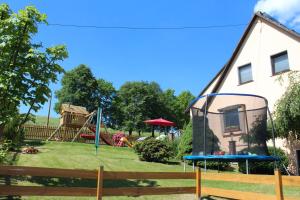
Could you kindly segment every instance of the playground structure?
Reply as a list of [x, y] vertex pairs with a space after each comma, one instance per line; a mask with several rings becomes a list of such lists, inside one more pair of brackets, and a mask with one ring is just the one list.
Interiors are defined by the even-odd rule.
[[[69, 128], [76, 130], [77, 132], [75, 136], [72, 140], [73, 143], [78, 137], [79, 136], [82, 138], [86, 139], [95, 140], [95, 135], [96, 129], [95, 125], [92, 124], [92, 121], [97, 112], [95, 111], [94, 111], [90, 113], [87, 111], [85, 107], [77, 106], [65, 103], [61, 105], [60, 112], [61, 117], [60, 119], [60, 123], [58, 127], [50, 136], [47, 140], [47, 141], [53, 139], [51, 138], [55, 138], [58, 131], [63, 128]], [[106, 127], [104, 125], [100, 125], [105, 128], [105, 132], [101, 132], [100, 135], [101, 141], [108, 145], [112, 145], [112, 143], [110, 139], [109, 138], [109, 134]]]
[[[60, 111], [61, 116], [60, 121], [59, 127], [51, 134], [47, 141], [55, 137], [58, 131], [62, 128], [69, 128], [77, 130], [77, 132], [72, 141], [73, 142], [79, 137], [86, 140], [96, 140], [96, 132], [97, 127], [91, 123], [97, 114], [96, 110], [90, 113], [84, 107], [71, 105], [72, 104], [62, 104]], [[132, 145], [124, 135], [116, 145], [111, 138], [106, 126], [102, 122], [100, 119], [101, 128], [98, 128], [105, 131], [100, 131], [99, 138], [106, 144], [112, 146], [124, 146], [125, 144], [129, 147], [132, 147]]]
[[75, 127], [81, 127], [86, 121], [86, 119], [89, 114], [89, 113], [85, 107], [77, 106], [66, 103], [65, 103], [61, 105], [60, 110], [60, 116], [61, 114], [60, 121], [60, 126]]
[[190, 108], [192, 119], [193, 130], [192, 155], [188, 156], [184, 156], [184, 160], [192, 160], [194, 165], [194, 161], [204, 161], [204, 167], [207, 161], [220, 161], [235, 162], [244, 161], [246, 164], [246, 172], [249, 173], [249, 161], [271, 161], [275, 162], [279, 159], [274, 156], [270, 156], [267, 146], [268, 135], [267, 132], [267, 123], [268, 113], [272, 128], [272, 135], [271, 139], [273, 143], [273, 147], [275, 147], [275, 136], [272, 119], [268, 107], [268, 101], [263, 97], [251, 94], [218, 93], [214, 93], [199, 97], [192, 102], [194, 106]]

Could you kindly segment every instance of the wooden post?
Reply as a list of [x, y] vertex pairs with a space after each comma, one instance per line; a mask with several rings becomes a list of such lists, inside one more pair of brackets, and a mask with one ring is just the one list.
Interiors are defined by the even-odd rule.
[[275, 187], [276, 199], [279, 200], [283, 200], [284, 198], [283, 191], [282, 182], [282, 178], [281, 173], [277, 168], [274, 172], [275, 176]]
[[196, 171], [196, 200], [200, 200], [201, 198], [201, 170], [199, 166]]
[[49, 122], [51, 109], [52, 99], [52, 91], [51, 90], [50, 95], [49, 99], [50, 97], [49, 104], [48, 112], [47, 119], [47, 129], [49, 126]]
[[104, 167], [102, 166], [100, 166], [98, 170], [97, 186], [97, 200], [102, 200], [103, 192], [103, 175]]

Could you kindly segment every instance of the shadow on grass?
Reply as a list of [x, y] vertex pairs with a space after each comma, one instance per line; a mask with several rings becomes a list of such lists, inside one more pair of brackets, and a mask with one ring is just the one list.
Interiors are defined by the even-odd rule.
[[23, 143], [24, 146], [32, 146], [36, 147], [45, 145], [47, 143], [45, 141], [39, 140], [25, 140]]
[[165, 161], [167, 162], [163, 162], [163, 164], [170, 165], [181, 165], [181, 163], [177, 161]]
[[[96, 180], [88, 179], [65, 178], [36, 177], [7, 177], [11, 179], [9, 185], [13, 185], [13, 184], [18, 182], [25, 181], [42, 186], [53, 187], [84, 187], [95, 188], [97, 185]], [[104, 187], [110, 188], [123, 187], [155, 187], [159, 186], [156, 181], [150, 180], [131, 180], [125, 179], [127, 180], [104, 180]], [[0, 178], [0, 185], [1, 183], [1, 176]], [[4, 183], [6, 185], [7, 185], [5, 181]]]

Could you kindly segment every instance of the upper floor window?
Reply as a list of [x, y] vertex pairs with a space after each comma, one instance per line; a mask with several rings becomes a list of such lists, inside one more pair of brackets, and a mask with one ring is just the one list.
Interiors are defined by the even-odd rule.
[[238, 68], [239, 78], [239, 84], [241, 84], [253, 81], [252, 73], [252, 69], [251, 64], [247, 64], [247, 65], [242, 66]]
[[272, 75], [274, 75], [287, 71], [289, 71], [289, 64], [287, 51], [285, 51], [278, 54], [271, 56], [272, 70]]

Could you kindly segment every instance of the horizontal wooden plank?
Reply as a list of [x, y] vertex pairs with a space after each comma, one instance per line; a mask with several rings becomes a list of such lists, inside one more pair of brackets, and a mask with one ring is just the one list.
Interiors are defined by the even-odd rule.
[[232, 190], [228, 190], [216, 188], [203, 187], [202, 189], [202, 193], [206, 195], [229, 198], [235, 199], [248, 200], [256, 200], [260, 199], [267, 200], [274, 200], [276, 199], [275, 195], [271, 195], [259, 193], [249, 192], [238, 191]]
[[104, 179], [107, 180], [112, 180], [131, 179], [195, 179], [195, 173], [189, 172], [190, 173], [178, 172], [126, 172], [108, 171], [104, 171]]
[[97, 177], [97, 171], [95, 170], [87, 170], [69, 169], [49, 168], [32, 167], [16, 166], [0, 166], [0, 175], [21, 176], [31, 176], [52, 177], [56, 177], [75, 178], [92, 179], [96, 179]]
[[202, 173], [202, 176], [203, 180], [204, 180], [226, 181], [235, 182], [248, 183], [267, 184], [275, 184], [275, 177], [272, 175], [251, 175], [237, 174], [233, 174], [215, 173]]
[[[97, 179], [97, 170], [88, 170], [70, 169], [48, 168], [33, 167], [15, 166], [0, 166], [0, 175], [23, 176], [30, 176], [53, 177], [77, 178], [92, 179]], [[108, 171], [104, 171], [104, 179], [109, 180], [135, 179], [195, 179], [195, 173], [189, 172], [190, 173], [178, 172], [126, 172]]]
[[[69, 187], [50, 187], [28, 186], [0, 186], [0, 196], [12, 195], [15, 196], [96, 196], [96, 188]], [[195, 187], [132, 187], [128, 188], [104, 188], [103, 196], [132, 196], [155, 195], [159, 195], [182, 194], [194, 194], [196, 189]], [[276, 199], [274, 195], [270, 195], [259, 193], [247, 192], [214, 188], [203, 187], [201, 192], [205, 195], [237, 199], [258, 200], [256, 199], [272, 200]], [[290, 197], [285, 197], [285, 200], [295, 200], [298, 198]]]
[[180, 194], [191, 194], [195, 193], [195, 187], [131, 187], [125, 188], [104, 188], [103, 194], [105, 195], [103, 196], [134, 196], [153, 195], [161, 195]]
[[[0, 186], [0, 195], [4, 196], [6, 195], [29, 196], [96, 196], [96, 188], [66, 187], [49, 187], [27, 186]], [[154, 195], [159, 195], [180, 194], [191, 194], [195, 193], [195, 187], [132, 187], [128, 188], [124, 187], [125, 188], [103, 188], [103, 196], [131, 196]]]
[[296, 186], [300, 187], [300, 176], [282, 176], [282, 180], [283, 186]]
[[17, 196], [96, 196], [96, 188], [92, 188], [70, 187], [49, 187], [29, 186], [0, 186], [0, 196], [12, 195]]

